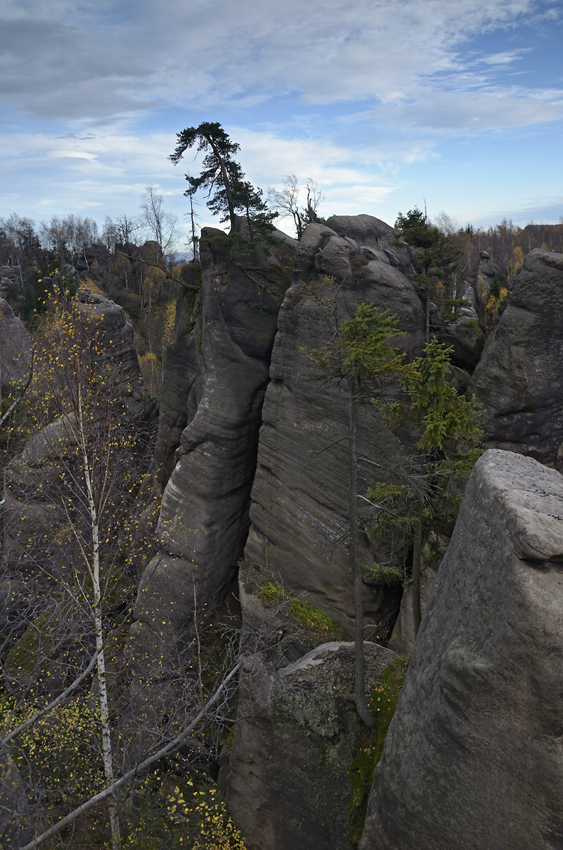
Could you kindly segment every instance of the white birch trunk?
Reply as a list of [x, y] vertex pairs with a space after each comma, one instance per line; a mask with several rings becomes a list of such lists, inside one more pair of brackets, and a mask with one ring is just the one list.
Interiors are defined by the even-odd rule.
[[[112, 749], [104, 649], [104, 641], [102, 617], [102, 599], [100, 577], [100, 546], [99, 523], [85, 437], [81, 393], [78, 389], [78, 426], [81, 446], [83, 470], [91, 525], [92, 549], [92, 561], [90, 567], [93, 595], [93, 612], [97, 659], [98, 700], [99, 704], [102, 754], [106, 787], [112, 785], [114, 781]], [[117, 798], [112, 794], [108, 801], [112, 843], [112, 850], [120, 850], [121, 845]]]

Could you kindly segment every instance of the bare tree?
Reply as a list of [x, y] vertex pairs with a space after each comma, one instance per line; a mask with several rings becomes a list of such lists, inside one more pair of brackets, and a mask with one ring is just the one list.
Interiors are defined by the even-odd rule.
[[301, 237], [306, 226], [313, 222], [322, 221], [318, 214], [318, 209], [323, 197], [314, 180], [308, 178], [305, 185], [306, 200], [304, 205], [300, 205], [301, 189], [296, 175], [292, 174], [285, 177], [283, 189], [277, 190], [271, 188], [268, 193], [270, 204], [284, 215], [292, 217], [297, 234], [297, 238]]
[[164, 197], [156, 191], [155, 187], [149, 185], [143, 195], [143, 199], [141, 206], [144, 223], [153, 240], [158, 243], [163, 257], [171, 247], [176, 237], [176, 217], [164, 211]]
[[110, 252], [114, 253], [116, 249], [116, 245], [124, 246], [135, 245], [137, 241], [137, 235], [141, 227], [141, 223], [136, 219], [124, 213], [119, 216], [116, 220], [106, 217], [102, 234], [102, 240]]

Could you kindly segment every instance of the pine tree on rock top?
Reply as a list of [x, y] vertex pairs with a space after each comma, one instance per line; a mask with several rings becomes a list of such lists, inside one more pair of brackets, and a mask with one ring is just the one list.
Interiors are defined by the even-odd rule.
[[184, 195], [192, 197], [201, 189], [207, 190], [208, 206], [212, 213], [222, 215], [221, 222], [229, 221], [233, 232], [237, 213], [246, 216], [252, 240], [254, 231], [267, 231], [272, 229], [272, 221], [278, 214], [274, 212], [270, 212], [262, 198], [262, 191], [247, 181], [239, 163], [233, 157], [240, 149], [240, 144], [233, 142], [218, 122], [203, 122], [197, 127], [189, 127], [177, 134], [178, 143], [174, 152], [169, 158], [176, 165], [188, 149], [195, 148], [196, 154], [204, 151], [203, 167], [199, 177], [186, 176], [189, 186]]

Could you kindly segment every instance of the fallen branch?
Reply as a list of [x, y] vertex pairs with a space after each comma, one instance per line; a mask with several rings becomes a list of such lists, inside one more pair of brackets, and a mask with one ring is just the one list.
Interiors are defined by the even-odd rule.
[[0, 740], [0, 748], [4, 747], [15, 737], [21, 734], [29, 728], [41, 717], [53, 710], [71, 694], [88, 675], [93, 671], [99, 654], [96, 651], [88, 666], [78, 678], [64, 691], [49, 704], [19, 725], [6, 736]]
[[21, 850], [33, 850], [49, 838], [57, 834], [66, 826], [75, 820], [87, 811], [113, 794], [119, 788], [130, 781], [153, 764], [176, 749], [190, 734], [204, 718], [211, 707], [218, 701], [220, 696], [238, 671], [241, 663], [238, 662], [195, 718], [187, 727], [167, 744], [155, 753], [134, 767], [99, 793], [86, 801], [43, 833], [22, 847]]

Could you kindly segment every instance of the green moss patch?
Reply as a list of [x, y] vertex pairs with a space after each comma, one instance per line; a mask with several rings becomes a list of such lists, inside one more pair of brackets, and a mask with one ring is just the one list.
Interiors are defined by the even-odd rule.
[[375, 768], [381, 757], [386, 736], [407, 671], [409, 659], [405, 657], [399, 657], [389, 664], [384, 670], [371, 694], [369, 707], [375, 719], [375, 727], [373, 731], [364, 728], [362, 741], [355, 757], [350, 765], [349, 774], [351, 789], [351, 795], [348, 809], [350, 821], [349, 842], [353, 847], [357, 846], [363, 829], [366, 814], [368, 798], [373, 782]]
[[327, 614], [319, 609], [311, 606], [299, 599], [290, 595], [279, 585], [271, 581], [261, 585], [258, 594], [262, 602], [269, 607], [285, 603], [288, 613], [298, 622], [299, 626], [312, 634], [321, 642], [340, 639], [342, 635], [340, 625]]

